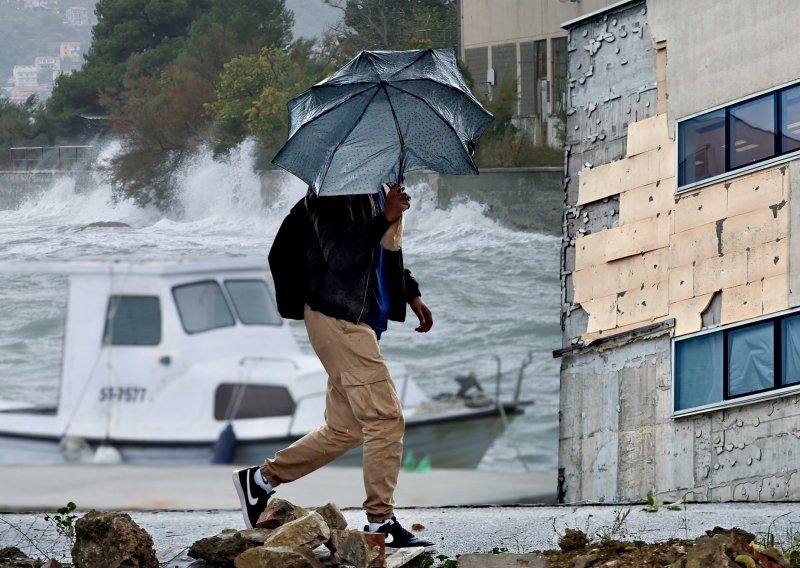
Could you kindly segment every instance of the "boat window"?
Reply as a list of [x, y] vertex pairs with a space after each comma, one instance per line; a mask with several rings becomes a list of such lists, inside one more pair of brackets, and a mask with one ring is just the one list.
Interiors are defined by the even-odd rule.
[[242, 384], [221, 384], [215, 391], [214, 416], [216, 420], [226, 420], [252, 418], [262, 418], [282, 416], [292, 416], [296, 407], [287, 388], [274, 386]]
[[225, 280], [225, 286], [233, 302], [237, 314], [241, 322], [248, 325], [279, 325], [283, 322], [278, 313], [267, 286], [263, 280], [251, 279], [253, 280]]
[[233, 326], [235, 322], [218, 282], [213, 281], [205, 281], [173, 287], [173, 294], [184, 329], [188, 333], [197, 333], [223, 327]]
[[115, 295], [110, 297], [108, 305], [103, 341], [103, 345], [158, 345], [161, 340], [161, 315], [159, 298], [155, 296], [127, 296]]

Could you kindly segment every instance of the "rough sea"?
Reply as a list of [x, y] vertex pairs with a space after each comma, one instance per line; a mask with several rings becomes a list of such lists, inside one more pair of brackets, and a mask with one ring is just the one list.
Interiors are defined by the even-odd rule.
[[[465, 198], [446, 209], [437, 208], [430, 188], [422, 184], [407, 187], [413, 203], [406, 216], [403, 247], [406, 263], [420, 283], [424, 299], [433, 312], [435, 326], [427, 335], [414, 332], [416, 321], [411, 311], [405, 324], [392, 323], [380, 342], [386, 360], [401, 363], [429, 395], [456, 390], [455, 377], [474, 372], [490, 393], [494, 393], [497, 358], [501, 361], [503, 398], [513, 397], [520, 366], [528, 356], [520, 397], [534, 402], [490, 448], [479, 468], [487, 470], [555, 470], [557, 463], [559, 361], [550, 354], [560, 346], [559, 313], [559, 237], [507, 229], [489, 218], [481, 205]], [[291, 205], [305, 193], [300, 180], [273, 188], [269, 206], [262, 203], [259, 176], [253, 172], [252, 146], [244, 144], [225, 163], [212, 160], [210, 153], [199, 153], [177, 177], [178, 207], [170, 214], [113, 200], [109, 185], [99, 178], [94, 189], [78, 187], [68, 175], [58, 180], [43, 193], [33, 194], [16, 209], [0, 211], [0, 261], [26, 261], [108, 259], [155, 259], [245, 257], [265, 260], [276, 230]], [[54, 405], [58, 391], [66, 300], [65, 278], [57, 276], [12, 275], [0, 273], [0, 398]], [[302, 322], [293, 322], [293, 331], [302, 349], [310, 351]], [[85, 227], [98, 221], [118, 221], [131, 227]], [[106, 159], [118, 149], [111, 145], [102, 154]]]

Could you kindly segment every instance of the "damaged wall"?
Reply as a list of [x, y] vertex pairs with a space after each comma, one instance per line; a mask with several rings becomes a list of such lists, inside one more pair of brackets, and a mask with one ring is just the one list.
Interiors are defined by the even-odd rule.
[[[563, 359], [561, 369], [559, 491], [560, 501], [640, 501], [651, 491], [665, 498], [699, 500], [783, 500], [800, 498], [800, 462], [791, 456], [800, 436], [800, 396], [796, 394], [676, 419], [672, 416], [671, 337], [692, 333], [708, 326], [738, 322], [800, 305], [800, 272], [792, 266], [790, 255], [800, 244], [800, 204], [793, 206], [800, 174], [799, 160], [748, 173], [694, 191], [676, 194], [674, 120], [668, 109], [704, 110], [720, 102], [718, 89], [711, 89], [705, 104], [703, 89], [689, 87], [685, 78], [701, 72], [698, 60], [687, 56], [710, 45], [709, 54], [719, 53], [720, 37], [688, 30], [693, 11], [649, 10], [651, 5], [663, 8], [664, 0], [631, 3], [575, 24], [569, 31], [570, 112], [567, 121], [568, 147], [562, 266]], [[755, 84], [749, 74], [759, 74], [760, 56], [739, 61], [741, 68], [725, 80], [735, 82], [735, 75], [746, 75], [735, 93], [772, 79], [765, 72]], [[625, 24], [625, 30], [641, 29], [642, 39], [619, 48], [603, 39], [607, 31]], [[757, 21], [748, 27], [738, 21], [739, 41], [746, 45], [764, 30]], [[661, 322], [659, 331], [631, 340], [623, 336]], [[671, 71], [675, 60], [698, 69]], [[673, 51], [668, 30], [681, 30]], [[682, 77], [679, 91], [669, 81], [676, 73]], [[800, 78], [800, 64], [793, 63], [795, 76]], [[600, 96], [604, 89], [620, 98]], [[651, 24], [658, 41], [650, 37]]]

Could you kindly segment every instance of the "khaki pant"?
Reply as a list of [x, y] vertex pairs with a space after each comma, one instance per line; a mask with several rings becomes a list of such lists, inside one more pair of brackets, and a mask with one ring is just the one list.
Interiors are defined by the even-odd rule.
[[367, 324], [356, 324], [324, 315], [305, 306], [304, 318], [310, 342], [329, 376], [327, 390], [325, 418], [326, 424], [309, 433], [265, 462], [261, 470], [268, 481], [274, 486], [295, 480], [325, 465], [348, 450], [363, 444], [363, 475], [367, 498], [363, 504], [369, 522], [380, 522], [393, 516], [394, 501], [393, 496], [401, 463], [404, 420], [397, 392], [381, 354], [375, 333]]

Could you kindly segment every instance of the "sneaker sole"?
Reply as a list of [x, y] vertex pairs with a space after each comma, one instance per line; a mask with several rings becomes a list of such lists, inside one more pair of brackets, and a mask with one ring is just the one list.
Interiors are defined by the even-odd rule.
[[388, 551], [395, 551], [404, 550], [410, 548], [423, 548], [425, 553], [437, 552], [436, 544], [423, 547], [419, 546], [415, 547], [393, 547], [389, 545], [386, 545], [385, 548]]
[[247, 511], [247, 500], [245, 495], [245, 491], [240, 482], [239, 478], [238, 471], [234, 471], [232, 477], [235, 488], [239, 497], [242, 513], [244, 521], [246, 528], [253, 528], [253, 526], [250, 522], [249, 517]]

